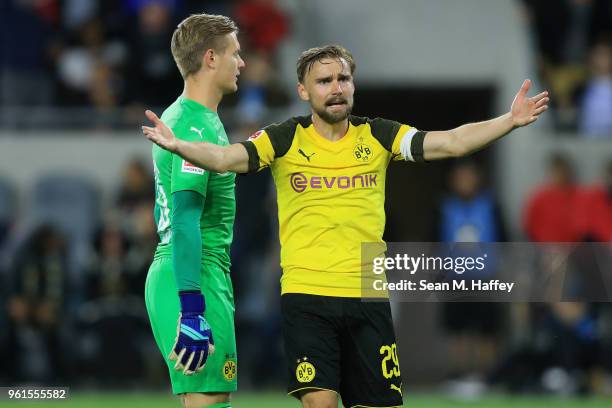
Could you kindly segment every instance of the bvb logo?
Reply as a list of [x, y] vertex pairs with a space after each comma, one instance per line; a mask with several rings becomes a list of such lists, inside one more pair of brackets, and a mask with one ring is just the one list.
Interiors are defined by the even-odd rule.
[[307, 383], [311, 382], [315, 378], [316, 372], [315, 367], [311, 363], [307, 361], [302, 361], [304, 362], [299, 363], [296, 370], [296, 377], [299, 383]]
[[231, 360], [227, 360], [223, 366], [222, 370], [223, 372], [223, 376], [227, 381], [231, 381], [235, 379], [236, 378], [237, 366], [235, 362]]
[[355, 158], [359, 161], [365, 162], [369, 160], [372, 154], [372, 150], [371, 149], [368, 145], [362, 143], [358, 143], [360, 144], [355, 145], [353, 152]]

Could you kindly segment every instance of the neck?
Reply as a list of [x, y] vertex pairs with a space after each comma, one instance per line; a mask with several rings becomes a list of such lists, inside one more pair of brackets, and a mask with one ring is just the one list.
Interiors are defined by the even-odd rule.
[[313, 112], [312, 119], [314, 127], [318, 134], [327, 139], [331, 141], [336, 141], [342, 138], [347, 133], [348, 129], [348, 119], [345, 119], [339, 122], [332, 124], [327, 123], [319, 116]]
[[223, 96], [222, 92], [214, 84], [210, 79], [204, 78], [201, 76], [192, 75], [185, 80], [183, 95], [184, 97], [197, 102], [214, 112], [216, 112], [219, 104]]

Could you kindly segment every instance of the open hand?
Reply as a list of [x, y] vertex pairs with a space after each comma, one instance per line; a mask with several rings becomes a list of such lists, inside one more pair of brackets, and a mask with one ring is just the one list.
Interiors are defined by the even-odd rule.
[[145, 112], [146, 117], [154, 124], [154, 127], [142, 126], [143, 134], [150, 140], [162, 148], [171, 152], [176, 153], [178, 148], [178, 141], [171, 129], [163, 123], [159, 117], [153, 112], [147, 109]]
[[531, 124], [537, 120], [540, 114], [547, 110], [549, 101], [548, 92], [544, 91], [533, 97], [527, 97], [527, 94], [531, 86], [531, 81], [527, 78], [523, 83], [520, 89], [515, 97], [511, 107], [511, 113], [514, 126], [519, 127]]

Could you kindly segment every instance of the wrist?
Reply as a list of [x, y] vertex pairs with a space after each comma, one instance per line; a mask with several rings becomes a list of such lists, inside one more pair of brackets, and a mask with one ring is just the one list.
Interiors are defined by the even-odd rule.
[[175, 148], [173, 152], [174, 153], [180, 155], [180, 152], [183, 150], [182, 147], [183, 146], [185, 142], [183, 140], [176, 138]]
[[511, 131], [521, 126], [516, 122], [515, 118], [512, 113], [513, 112], [507, 112], [506, 114], [502, 116], [502, 118], [508, 129]]
[[514, 115], [513, 117], [512, 112], [508, 112], [504, 114], [501, 117], [502, 122], [507, 126], [504, 126], [510, 130], [514, 130], [518, 127], [514, 120]]
[[179, 291], [179, 297], [181, 309], [181, 315], [186, 316], [200, 315], [204, 314], [205, 308], [205, 301], [204, 297], [201, 292], [197, 291]]

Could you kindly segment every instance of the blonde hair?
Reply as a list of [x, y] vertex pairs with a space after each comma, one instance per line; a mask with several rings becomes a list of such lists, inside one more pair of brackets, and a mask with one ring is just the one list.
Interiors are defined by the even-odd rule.
[[188, 17], [179, 24], [172, 35], [171, 46], [171, 51], [178, 68], [181, 74], [184, 79], [197, 72], [201, 69], [203, 56], [205, 51], [211, 48], [218, 52], [223, 52], [227, 46], [226, 41], [223, 41], [223, 36], [231, 33], [238, 32], [238, 28], [232, 19], [222, 15], [200, 14], [196, 14]]

